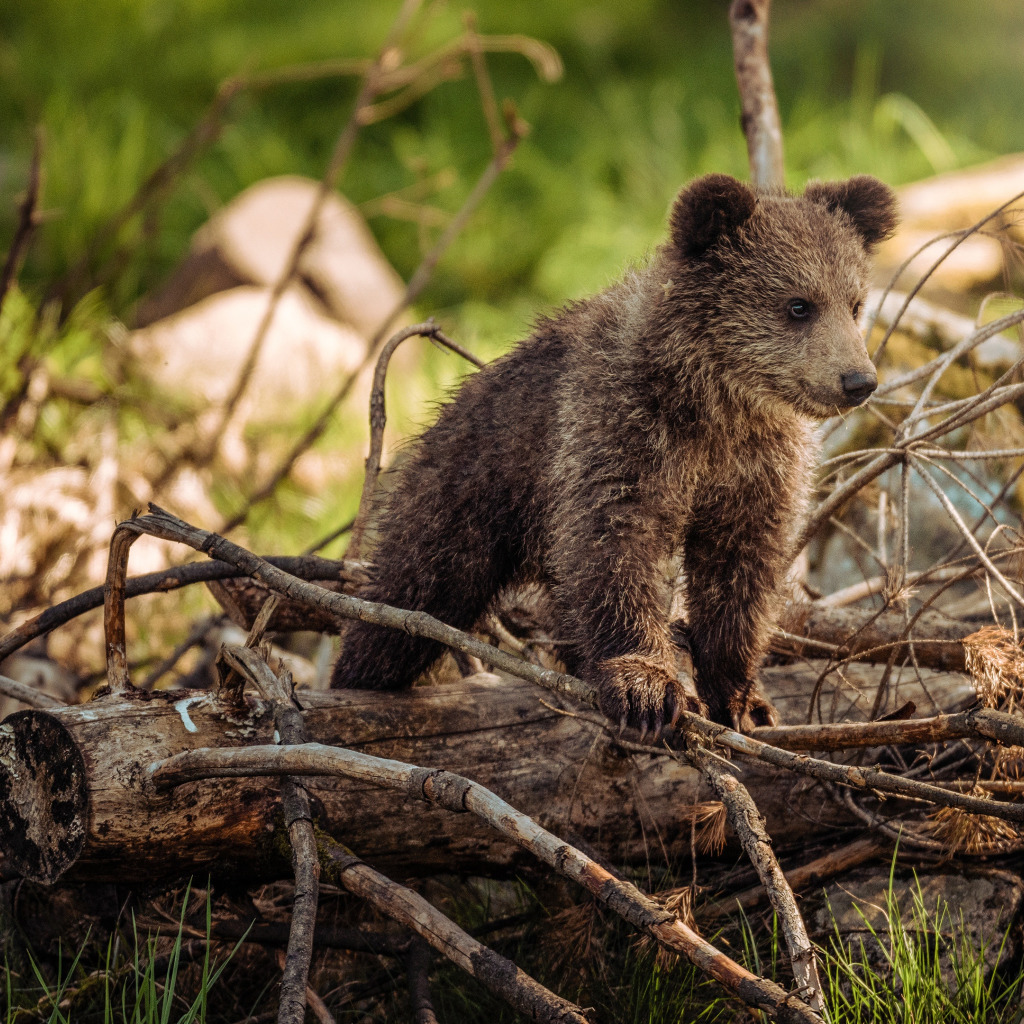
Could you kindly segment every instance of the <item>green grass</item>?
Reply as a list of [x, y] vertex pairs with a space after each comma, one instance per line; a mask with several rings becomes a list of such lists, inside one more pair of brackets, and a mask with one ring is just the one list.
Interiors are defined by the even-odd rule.
[[[973, 934], [944, 899], [928, 906], [919, 886], [911, 886], [909, 904], [900, 905], [891, 877], [882, 908], [882, 925], [863, 913], [868, 939], [851, 942], [837, 932], [820, 953], [829, 1014], [834, 1024], [1020, 1024], [1024, 1018], [1024, 969], [1018, 960], [1002, 962], [1016, 933]], [[141, 933], [134, 927], [100, 945], [87, 942], [72, 958], [23, 958], [31, 967], [19, 974], [8, 971], [6, 1024], [229, 1024], [248, 1012], [272, 1012], [277, 973], [222, 944], [206, 948], [186, 974], [181, 924], [161, 935]], [[486, 887], [463, 887], [463, 894], [441, 905], [467, 929], [503, 912], [531, 911], [534, 919], [511, 937], [485, 940], [561, 995], [596, 1009], [596, 1020], [628, 1024], [728, 1024], [749, 1019], [738, 1003], [686, 962], [661, 956], [612, 914], [588, 904], [547, 910], [541, 897], [523, 885], [517, 906], [492, 907]], [[465, 1024], [513, 1024], [520, 1017], [443, 959], [435, 957], [431, 975], [432, 993], [440, 1020]], [[789, 989], [792, 983], [777, 922], [770, 914], [765, 920], [738, 918], [708, 938], [750, 969]], [[387, 960], [385, 991], [378, 1001], [356, 1009], [342, 1002], [333, 1006], [340, 1024], [357, 1020], [405, 1024], [409, 1017], [403, 964]], [[360, 965], [382, 973], [369, 957], [339, 963], [343, 978], [357, 985]], [[209, 935], [212, 897], [206, 896], [206, 930]], [[186, 922], [187, 893], [178, 920]], [[338, 998], [322, 989], [329, 1006]], [[327, 972], [321, 953], [314, 963]]]
[[216, 958], [209, 942], [212, 903], [206, 898], [206, 942], [201, 960], [188, 985], [183, 984], [183, 927], [191, 890], [185, 889], [178, 929], [169, 936], [153, 933], [140, 934], [133, 915], [130, 930], [123, 943], [121, 933], [110, 936], [102, 950], [87, 942], [68, 962], [62, 953], [45, 964], [29, 950], [20, 959], [28, 967], [19, 974], [7, 967], [5, 1024], [24, 1024], [34, 1020], [50, 1024], [207, 1024], [209, 998], [238, 947], [223, 949]]
[[943, 900], [927, 906], [919, 884], [911, 889], [911, 907], [900, 907], [890, 883], [883, 908], [884, 929], [875, 925], [861, 911], [870, 939], [848, 944], [836, 933], [825, 959], [831, 1010], [837, 1024], [1019, 1024], [1024, 1018], [1024, 1006], [1021, 1001], [1024, 970], [1020, 964], [993, 971], [992, 963], [1001, 963], [1011, 937], [1008, 931], [1000, 935], [973, 935], [964, 923], [963, 916]]

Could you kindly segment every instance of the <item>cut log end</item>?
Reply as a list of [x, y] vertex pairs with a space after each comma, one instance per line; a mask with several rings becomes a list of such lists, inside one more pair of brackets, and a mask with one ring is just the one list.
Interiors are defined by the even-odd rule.
[[78, 747], [64, 726], [49, 714], [37, 711], [23, 711], [11, 715], [0, 726], [0, 834], [5, 835], [4, 852], [12, 867], [24, 877], [38, 882], [52, 882], [77, 860], [85, 840], [89, 800], [84, 760]]

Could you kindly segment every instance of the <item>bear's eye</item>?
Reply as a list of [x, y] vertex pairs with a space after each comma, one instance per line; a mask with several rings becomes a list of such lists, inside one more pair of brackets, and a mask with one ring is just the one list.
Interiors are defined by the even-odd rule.
[[859, 300], [853, 303], [852, 310], [852, 315], [855, 320], [858, 320], [861, 310], [861, 303]]
[[810, 316], [813, 310], [813, 305], [809, 300], [797, 298], [790, 300], [787, 306], [787, 310], [790, 318], [798, 320], [805, 319]]

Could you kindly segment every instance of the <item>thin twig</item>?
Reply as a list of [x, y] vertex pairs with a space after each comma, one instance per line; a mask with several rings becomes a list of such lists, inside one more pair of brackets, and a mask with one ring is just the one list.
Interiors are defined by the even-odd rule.
[[[92, 588], [47, 609], [0, 637], [0, 662], [33, 640], [104, 604], [105, 586]], [[195, 583], [244, 577], [235, 566], [221, 561], [191, 563], [127, 579], [124, 594], [126, 599], [148, 594], [169, 592]], [[358, 563], [325, 559], [312, 555], [299, 556], [269, 556], [266, 561], [302, 579], [339, 580], [350, 582], [361, 578], [362, 566]]]
[[327, 1006], [325, 1002], [315, 991], [311, 986], [307, 984], [305, 994], [306, 1004], [313, 1013], [319, 1024], [337, 1024], [336, 1019]]
[[[942, 806], [958, 807], [965, 811], [997, 817], [1024, 825], [1024, 804], [1002, 802], [948, 791], [926, 783], [883, 771], [875, 766], [842, 765], [792, 752], [710, 722], [688, 712], [683, 712], [681, 717], [685, 728], [694, 732], [704, 742], [714, 742], [733, 751], [806, 776], [855, 788], [890, 794]], [[890, 725], [914, 725], [918, 723], [901, 721], [890, 723], [868, 723]], [[1017, 729], [1024, 734], [1024, 722], [1017, 721]], [[801, 729], [809, 727], [797, 726], [782, 728]]]
[[[286, 775], [281, 777], [281, 798], [286, 827], [291, 845], [295, 883], [292, 918], [284, 966], [277, 1024], [304, 1024], [307, 984], [312, 953], [319, 893], [320, 867], [308, 793], [296, 779]], [[230, 645], [221, 650], [225, 661], [252, 680], [273, 707], [275, 727], [283, 744], [305, 744], [308, 738], [300, 710], [292, 692], [290, 675], [280, 679], [252, 648]], [[271, 605], [260, 628], [264, 627], [273, 609]], [[256, 641], [256, 631], [249, 638]]]
[[504, 140], [504, 135], [501, 125], [493, 85], [487, 70], [484, 52], [477, 30], [476, 13], [468, 10], [463, 13], [466, 44], [472, 65], [479, 95], [494, 153], [498, 152]]
[[156, 683], [176, 665], [184, 655], [194, 647], [201, 645], [209, 631], [223, 619], [223, 615], [213, 615], [204, 617], [194, 624], [186, 638], [174, 648], [170, 654], [156, 665], [139, 685], [140, 689], [148, 691], [153, 689]]
[[978, 542], [955, 507], [929, 472], [917, 459], [912, 459], [913, 467], [936, 497], [984, 566], [999, 582], [1008, 595], [1012, 596], [1018, 603], [1024, 606], [1024, 597], [995, 565], [991, 558]]
[[16, 279], [24, 256], [38, 222], [37, 209], [41, 184], [41, 170], [43, 143], [43, 132], [41, 127], [37, 127], [35, 134], [26, 193], [19, 209], [18, 221], [12, 241], [0, 275], [0, 312], [10, 288]]
[[424, 940], [418, 936], [411, 941], [407, 961], [407, 969], [409, 980], [409, 994], [415, 1024], [439, 1024], [434, 1010], [429, 988], [430, 948]]
[[69, 309], [76, 297], [83, 292], [90, 266], [100, 250], [120, 233], [123, 228], [155, 199], [161, 195], [220, 134], [223, 128], [223, 118], [232, 101], [245, 87], [245, 77], [238, 76], [227, 79], [221, 83], [211, 104], [174, 152], [147, 176], [131, 199], [98, 230], [80, 258], [50, 290], [51, 296], [59, 298], [65, 310]]
[[385, 340], [396, 319], [409, 308], [429, 282], [433, 272], [444, 253], [462, 230], [498, 176], [508, 163], [527, 129], [526, 124], [514, 118], [514, 129], [500, 150], [487, 166], [456, 215], [413, 273], [398, 303], [369, 342], [366, 355], [358, 367], [344, 380], [316, 420], [293, 446], [265, 483], [246, 499], [242, 507], [222, 525], [221, 532], [228, 532], [244, 522], [252, 508], [269, 498], [291, 471], [298, 458], [317, 442], [334, 418], [338, 407], [348, 396], [356, 381], [367, 367], [376, 359], [379, 347]]
[[954, 850], [948, 838], [935, 839], [921, 833], [908, 822], [902, 820], [897, 816], [887, 819], [877, 812], [870, 812], [859, 806], [848, 789], [839, 792], [839, 799], [852, 814], [867, 825], [873, 832], [887, 837], [901, 848], [923, 850], [946, 860], [954, 853], [977, 857], [1003, 856], [1024, 850], [1024, 837], [973, 841]]
[[136, 689], [130, 681], [126, 648], [125, 603], [128, 558], [130, 549], [138, 537], [138, 531], [130, 529], [130, 520], [116, 527], [111, 539], [106, 582], [103, 588], [104, 600], [104, 628], [108, 685], [112, 694], [122, 696]]
[[350, 532], [353, 528], [355, 524], [355, 518], [354, 516], [318, 540], [314, 542], [302, 552], [306, 555], [312, 555], [326, 547], [328, 544]]
[[[845, 607], [870, 596], [880, 593], [891, 583], [890, 577], [879, 575], [841, 589], [812, 602], [814, 607], [835, 609]], [[907, 573], [903, 578], [903, 586], [910, 586], [920, 584], [940, 583], [954, 577], [962, 578], [962, 567], [958, 565]], [[1001, 552], [991, 557], [1001, 557]]]
[[[700, 743], [716, 744], [741, 755], [828, 783], [906, 798], [1024, 823], [1024, 804], [1012, 804], [959, 794], [951, 802], [944, 788], [870, 767], [850, 766], [790, 753], [794, 751], [854, 748], [887, 744], [900, 745], [966, 737], [987, 738], [1010, 746], [1024, 740], [1024, 722], [1015, 716], [982, 708], [960, 714], [932, 719], [794, 726], [757, 727], [749, 737], [685, 711], [680, 725]], [[622, 739], [602, 716], [564, 711], [542, 702], [554, 712], [586, 721], [604, 730], [614, 744], [629, 753], [678, 756], [672, 752]]]
[[792, 890], [771, 848], [771, 839], [764, 826], [763, 819], [749, 793], [736, 776], [696, 743], [685, 752], [685, 757], [705, 778], [725, 808], [734, 830], [758, 874], [772, 907], [781, 922], [794, 976], [801, 997], [826, 1020], [828, 1020], [816, 956]]
[[457, 353], [479, 368], [483, 363], [477, 357], [447, 337], [433, 321], [433, 319], [399, 331], [382, 348], [375, 369], [369, 403], [370, 444], [365, 466], [364, 483], [346, 554], [348, 559], [358, 559], [368, 521], [381, 465], [384, 431], [386, 424], [385, 389], [387, 373], [391, 357], [397, 349], [405, 340], [416, 336], [429, 338]]

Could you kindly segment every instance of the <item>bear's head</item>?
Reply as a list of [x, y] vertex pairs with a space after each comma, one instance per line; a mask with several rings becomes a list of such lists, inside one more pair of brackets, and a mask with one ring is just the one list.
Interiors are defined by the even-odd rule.
[[725, 386], [760, 404], [782, 402], [807, 416], [822, 417], [864, 403], [878, 384], [858, 323], [874, 248], [894, 230], [897, 220], [895, 195], [889, 187], [869, 176], [857, 176], [843, 182], [813, 182], [799, 198], [780, 192], [755, 190], [726, 175], [714, 174], [698, 179], [680, 193], [671, 212], [672, 301], [688, 328], [687, 332]]

